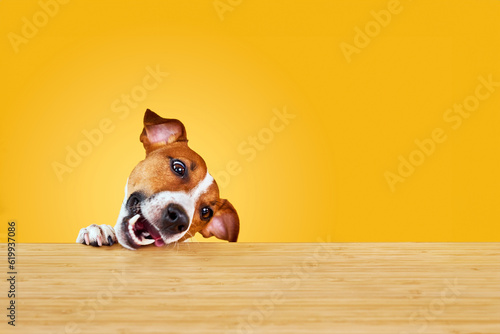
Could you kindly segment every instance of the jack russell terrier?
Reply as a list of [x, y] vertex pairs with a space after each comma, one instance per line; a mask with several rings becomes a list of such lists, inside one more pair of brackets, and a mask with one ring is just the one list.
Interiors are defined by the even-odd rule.
[[213, 177], [208, 173], [205, 161], [196, 153], [188, 147], [185, 126], [177, 119], [165, 119], [148, 109], [144, 116], [144, 128], [139, 138], [146, 151], [146, 157], [132, 170], [125, 187], [125, 195], [115, 227], [105, 224], [99, 225], [93, 224], [80, 230], [76, 242], [94, 246], [112, 245], [117, 242], [127, 249], [135, 250], [142, 246], [153, 244], [158, 247], [171, 243], [185, 241], [199, 231], [205, 238], [214, 237], [236, 243], [239, 232], [239, 219], [236, 211], [229, 201], [219, 197], [219, 189]]

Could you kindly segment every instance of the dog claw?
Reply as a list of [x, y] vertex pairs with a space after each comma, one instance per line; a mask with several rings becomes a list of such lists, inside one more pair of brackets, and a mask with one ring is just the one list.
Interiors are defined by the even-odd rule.
[[104, 224], [100, 225], [93, 224], [89, 226], [81, 229], [77, 238], [75, 242], [96, 247], [106, 246], [110, 246], [116, 243], [116, 236], [113, 227]]

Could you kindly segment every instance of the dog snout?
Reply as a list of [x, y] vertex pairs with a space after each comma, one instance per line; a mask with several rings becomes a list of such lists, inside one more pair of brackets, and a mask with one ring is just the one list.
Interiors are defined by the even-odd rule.
[[183, 207], [177, 204], [169, 204], [163, 213], [163, 221], [166, 231], [171, 234], [175, 234], [183, 232], [188, 229], [189, 223], [189, 219], [187, 214]]

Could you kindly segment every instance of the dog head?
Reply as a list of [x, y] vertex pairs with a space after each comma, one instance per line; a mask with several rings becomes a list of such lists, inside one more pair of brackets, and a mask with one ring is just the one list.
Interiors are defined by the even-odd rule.
[[164, 119], [148, 109], [144, 117], [144, 128], [139, 138], [146, 151], [146, 158], [135, 167], [129, 177], [125, 190], [125, 196], [115, 228], [118, 241], [123, 247], [134, 249], [151, 244], [158, 246], [188, 239], [199, 231], [204, 237], [215, 237], [232, 242], [236, 242], [239, 231], [239, 219], [236, 211], [229, 201], [220, 198], [217, 184], [208, 171], [204, 160], [195, 152], [188, 147], [185, 126], [177, 119]]

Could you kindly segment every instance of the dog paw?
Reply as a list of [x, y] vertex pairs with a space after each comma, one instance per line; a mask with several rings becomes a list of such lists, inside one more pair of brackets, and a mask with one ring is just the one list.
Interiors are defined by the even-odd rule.
[[96, 247], [105, 246], [110, 246], [117, 242], [117, 241], [114, 229], [109, 225], [104, 224], [100, 225], [93, 224], [89, 226], [81, 229], [76, 240], [76, 243], [80, 243]]

